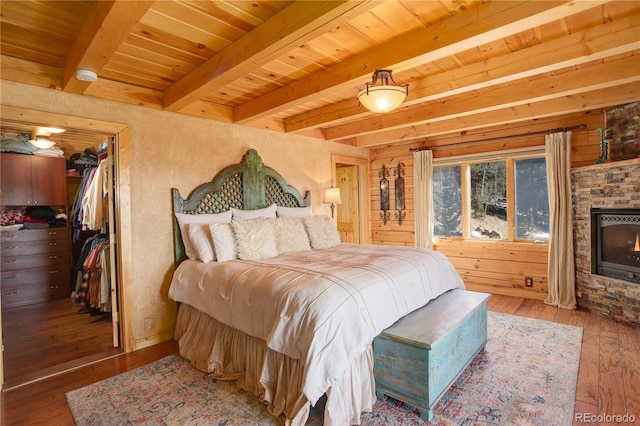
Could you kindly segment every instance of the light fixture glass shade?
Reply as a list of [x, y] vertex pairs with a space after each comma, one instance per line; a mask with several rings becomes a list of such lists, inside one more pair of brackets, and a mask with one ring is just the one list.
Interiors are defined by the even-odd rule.
[[66, 131], [66, 129], [54, 127], [40, 127], [43, 131], [48, 132], [51, 134], [57, 134], [62, 133]]
[[52, 141], [47, 138], [44, 138], [40, 136], [37, 136], [36, 139], [30, 139], [29, 142], [33, 145], [41, 149], [47, 149], [52, 147], [56, 144], [55, 141]]
[[403, 86], [380, 85], [382, 86], [372, 86], [359, 92], [357, 98], [362, 105], [369, 110], [376, 113], [384, 113], [389, 112], [397, 108], [405, 99], [407, 95], [407, 89]]
[[324, 203], [329, 204], [341, 204], [340, 188], [326, 188], [324, 194]]

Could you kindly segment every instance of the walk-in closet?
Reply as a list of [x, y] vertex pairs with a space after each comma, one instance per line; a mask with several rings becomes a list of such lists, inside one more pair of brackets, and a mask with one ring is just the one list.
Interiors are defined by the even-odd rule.
[[0, 147], [0, 285], [4, 383], [4, 391], [87, 364], [122, 353], [118, 320], [118, 286], [116, 269], [115, 236], [116, 207], [114, 193], [115, 184], [114, 173], [116, 137], [74, 129], [61, 129], [2, 120], [0, 124], [2, 137]]

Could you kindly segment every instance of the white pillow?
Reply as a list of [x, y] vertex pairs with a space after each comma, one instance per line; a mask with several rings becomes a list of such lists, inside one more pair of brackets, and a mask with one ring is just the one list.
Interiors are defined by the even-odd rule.
[[232, 211], [227, 211], [219, 214], [193, 214], [175, 213], [176, 218], [178, 221], [187, 257], [193, 260], [200, 260], [188, 236], [188, 232], [185, 225], [192, 223], [230, 223], [232, 218]]
[[278, 256], [273, 220], [245, 220], [243, 221], [232, 222], [238, 248], [238, 258], [245, 260], [257, 260]]
[[209, 226], [208, 224], [191, 223], [186, 225], [189, 239], [191, 242], [200, 261], [207, 263], [215, 260], [215, 254], [214, 254], [212, 238], [210, 237]]
[[251, 220], [256, 219], [261, 219], [276, 218], [276, 203], [269, 206], [261, 209], [249, 210], [241, 210], [233, 208], [230, 209], [232, 213], [232, 219], [235, 221]]
[[311, 246], [314, 249], [321, 249], [330, 248], [339, 245], [341, 241], [336, 225], [330, 217], [324, 215], [312, 216], [314, 217], [303, 218], [304, 223], [308, 234]]
[[304, 224], [300, 218], [280, 218], [273, 221], [275, 232], [277, 250], [279, 254], [283, 254], [287, 253], [307, 250], [311, 249], [307, 232]]
[[237, 247], [233, 228], [231, 223], [214, 223], [209, 225], [209, 229], [212, 237], [214, 253], [218, 262], [224, 262], [236, 259], [238, 258], [237, 251]]
[[283, 218], [293, 218], [308, 217], [312, 216], [312, 211], [310, 206], [306, 207], [284, 207], [278, 206], [276, 210], [277, 216]]

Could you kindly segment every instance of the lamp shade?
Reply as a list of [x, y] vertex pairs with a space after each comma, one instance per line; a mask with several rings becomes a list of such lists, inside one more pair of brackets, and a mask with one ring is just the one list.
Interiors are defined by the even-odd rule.
[[58, 128], [52, 127], [47, 127], [37, 126], [33, 128], [31, 133], [29, 142], [33, 145], [41, 149], [47, 149], [52, 147], [57, 143], [47, 138], [53, 133], [61, 133], [65, 131], [65, 129]]
[[382, 86], [372, 86], [359, 92], [357, 98], [362, 105], [369, 110], [376, 113], [385, 113], [396, 109], [405, 99], [407, 95], [406, 88], [402, 86], [380, 85]]
[[333, 188], [326, 188], [324, 194], [324, 203], [329, 204], [341, 204], [340, 188], [335, 188], [331, 187]]
[[55, 145], [55, 141], [49, 140], [48, 138], [40, 136], [37, 136], [36, 139], [30, 139], [29, 142], [33, 145], [41, 149], [47, 149], [52, 147]]

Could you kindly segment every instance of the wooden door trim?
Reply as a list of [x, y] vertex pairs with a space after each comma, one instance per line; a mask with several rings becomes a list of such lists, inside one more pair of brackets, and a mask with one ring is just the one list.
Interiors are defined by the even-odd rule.
[[[113, 133], [118, 135], [119, 145], [118, 159], [115, 170], [118, 175], [116, 200], [119, 220], [114, 231], [118, 239], [119, 253], [120, 261], [118, 266], [119, 274], [119, 291], [121, 344], [125, 352], [131, 352], [135, 350], [133, 282], [132, 257], [131, 213], [130, 208], [131, 202], [129, 189], [131, 161], [129, 138], [129, 127], [125, 124], [72, 116], [12, 106], [2, 105], [0, 109], [3, 118], [9, 120], [17, 120], [38, 123], [61, 123], [65, 126], [85, 130]], [[3, 357], [0, 355], [0, 387], [4, 382], [4, 370]], [[2, 338], [0, 334], [0, 346], [2, 343]], [[0, 314], [0, 329], [2, 324]]]
[[358, 170], [358, 196], [359, 210], [361, 217], [359, 225], [359, 231], [361, 239], [361, 243], [366, 244], [371, 244], [370, 220], [370, 216], [368, 200], [370, 191], [369, 188], [369, 158], [354, 157], [335, 154], [331, 154], [331, 183], [333, 187], [337, 185], [336, 169], [337, 165], [357, 166]]

